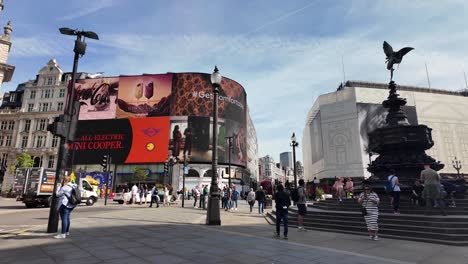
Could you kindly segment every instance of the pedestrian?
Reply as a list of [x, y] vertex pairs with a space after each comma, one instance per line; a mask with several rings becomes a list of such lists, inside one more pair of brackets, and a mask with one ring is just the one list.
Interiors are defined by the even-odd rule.
[[150, 207], [151, 209], [153, 202], [155, 202], [157, 206], [156, 208], [159, 208], [159, 201], [160, 203], [159, 199], [158, 190], [156, 186], [157, 185], [154, 185], [151, 191], [151, 200], [149, 208]]
[[306, 192], [305, 183], [303, 179], [299, 179], [299, 186], [297, 190], [299, 197], [299, 199], [297, 203], [298, 213], [298, 231], [307, 231], [304, 227], [304, 218], [306, 214], [307, 210], [306, 205]]
[[136, 203], [136, 197], [138, 193], [139, 189], [136, 185], [137, 184], [133, 184], [131, 191], [132, 191], [132, 205], [135, 205]]
[[264, 211], [265, 201], [266, 200], [265, 193], [262, 186], [261, 185], [255, 194], [256, 199], [258, 202], [258, 212], [263, 215]]
[[284, 227], [284, 239], [288, 239], [288, 210], [291, 204], [289, 193], [285, 192], [282, 184], [277, 185], [277, 191], [275, 195], [276, 213], [276, 230], [275, 234], [276, 238], [279, 238], [280, 234], [280, 229], [281, 221], [283, 221]]
[[250, 207], [250, 213], [252, 213], [253, 207], [255, 203], [256, 198], [255, 191], [254, 193], [253, 188], [251, 188], [249, 193], [247, 195], [247, 200]]
[[222, 209], [225, 209], [226, 207], [226, 203], [227, 195], [226, 186], [223, 186], [222, 193], [221, 191], [222, 206], [221, 204]]
[[74, 186], [71, 182], [70, 176], [64, 176], [60, 188], [57, 192], [57, 196], [59, 200], [58, 203], [58, 209], [61, 220], [61, 234], [57, 234], [54, 238], [60, 239], [64, 239], [69, 235], [70, 221], [70, 215], [72, 210], [77, 206], [70, 203], [70, 199]]
[[204, 192], [203, 194], [204, 185], [201, 185], [200, 193], [199, 208], [203, 208], [202, 204], [204, 199]]
[[194, 201], [194, 208], [198, 208], [197, 204], [198, 200], [200, 197], [200, 192], [197, 187], [194, 187], [192, 193], [193, 193]]
[[389, 182], [390, 189], [389, 193], [392, 198], [392, 202], [394, 214], [400, 214], [399, 210], [400, 202], [400, 194], [401, 192], [399, 180], [397, 176], [394, 174], [396, 174], [395, 170], [390, 170], [391, 174], [387, 177], [387, 181]]
[[128, 201], [127, 197], [129, 190], [128, 184], [126, 182], [122, 187], [121, 192], [122, 190], [123, 204], [124, 205], [126, 205]]
[[348, 199], [352, 199], [354, 196], [354, 181], [353, 183], [352, 178], [349, 177], [347, 180], [345, 185], [346, 189], [346, 196]]
[[423, 196], [426, 202], [425, 215], [428, 215], [431, 209], [432, 211], [433, 203], [437, 203], [441, 211], [442, 215], [446, 216], [445, 208], [445, 204], [442, 196], [440, 190], [440, 176], [435, 170], [431, 169], [429, 163], [425, 163], [424, 169], [421, 173], [420, 180], [424, 183], [424, 187]]
[[336, 178], [335, 182], [333, 186], [333, 187], [335, 191], [335, 196], [340, 200], [338, 201], [342, 202], [343, 192], [343, 178], [339, 177], [337, 178]]
[[371, 190], [370, 185], [366, 184], [363, 189], [364, 191], [360, 194], [358, 199], [358, 203], [362, 205], [366, 212], [363, 214], [369, 234], [369, 239], [375, 241], [379, 240], [378, 235], [378, 205], [380, 200], [377, 194]]
[[164, 189], [164, 197], [163, 197], [164, 199], [163, 204], [164, 206], [168, 206], [170, 205], [169, 196], [169, 190], [167, 186], [165, 186]]
[[209, 193], [208, 185], [205, 185], [203, 189], [203, 195], [204, 197], [202, 202], [203, 208], [204, 209], [206, 209], [206, 201], [208, 197]]
[[[231, 208], [234, 208], [237, 212], [238, 208], [238, 203], [239, 193], [236, 189], [236, 187], [237, 186], [233, 185], [232, 190], [232, 204]], [[235, 209], [234, 207], [235, 205]]]
[[425, 200], [424, 202], [423, 196], [423, 192], [424, 188], [419, 180], [416, 180], [412, 188], [412, 191], [410, 197], [413, 206], [414, 205], [424, 206]]
[[139, 192], [140, 194], [140, 204], [139, 202], [140, 206], [143, 202], [144, 200], [144, 204], [146, 204], [147, 188], [146, 184], [140, 184]]

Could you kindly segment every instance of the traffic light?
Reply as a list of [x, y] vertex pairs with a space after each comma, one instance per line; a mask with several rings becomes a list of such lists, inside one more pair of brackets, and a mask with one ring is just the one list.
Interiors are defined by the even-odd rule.
[[169, 166], [168, 162], [165, 162], [164, 165], [164, 175], [168, 175], [169, 173]]
[[62, 137], [66, 137], [68, 133], [68, 127], [66, 124], [66, 120], [65, 115], [60, 115], [56, 117], [55, 116], [53, 123], [47, 125], [47, 131], [51, 132], [53, 135]]
[[103, 155], [102, 160], [101, 167], [102, 165], [103, 171], [103, 172], [107, 172], [108, 165], [109, 159], [109, 155]]

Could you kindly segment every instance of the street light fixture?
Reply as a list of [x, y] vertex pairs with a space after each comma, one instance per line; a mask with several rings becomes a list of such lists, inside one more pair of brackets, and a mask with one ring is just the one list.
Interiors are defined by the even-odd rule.
[[296, 140], [295, 133], [293, 133], [291, 138], [291, 142], [290, 146], [294, 147], [293, 148], [293, 161], [294, 185], [295, 190], [297, 187], [297, 179], [296, 162], [296, 158], [295, 149], [299, 144]]
[[456, 168], [457, 172], [457, 176], [459, 179], [460, 175], [460, 171], [462, 167], [462, 165], [461, 161], [458, 160], [457, 157], [454, 157], [454, 160], [452, 160], [452, 164], [455, 170]]
[[[60, 28], [59, 30], [61, 34], [67, 35], [76, 36], [74, 51], [74, 59], [71, 84], [66, 103], [67, 108], [64, 114], [55, 119], [54, 123], [49, 127], [54, 128], [64, 128], [62, 129], [54, 129], [48, 130], [56, 134], [55, 135], [60, 137], [60, 143], [59, 147], [56, 172], [54, 182], [54, 186], [51, 203], [47, 231], [49, 233], [55, 233], [58, 229], [58, 212], [57, 208], [58, 198], [56, 194], [60, 176], [63, 168], [67, 168], [67, 152], [66, 143], [74, 140], [79, 111], [79, 104], [75, 100], [75, 83], [79, 57], [85, 54], [86, 47], [85, 38], [89, 38], [97, 40], [99, 39], [97, 34], [91, 31], [80, 31], [67, 28]], [[73, 150], [72, 161], [74, 152]]]
[[217, 170], [218, 156], [217, 149], [218, 127], [218, 99], [219, 89], [221, 86], [222, 77], [216, 65], [214, 71], [211, 75], [211, 81], [213, 88], [213, 128], [212, 133], [213, 137], [212, 146], [212, 170], [210, 192], [209, 196], [206, 223], [208, 225], [221, 225], [220, 212], [220, 194], [218, 188], [218, 179]]

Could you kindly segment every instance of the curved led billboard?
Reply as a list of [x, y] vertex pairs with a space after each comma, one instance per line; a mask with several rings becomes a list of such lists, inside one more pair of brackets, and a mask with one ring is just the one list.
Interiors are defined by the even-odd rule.
[[[110, 154], [116, 163], [140, 163], [163, 162], [172, 156], [183, 162], [185, 158], [188, 162], [203, 163], [212, 163], [212, 128], [213, 92], [209, 74], [197, 73], [170, 73], [159, 74], [78, 80], [76, 88], [81, 107], [75, 142], [69, 146], [75, 149], [74, 164], [100, 164], [103, 155]], [[242, 86], [236, 82], [227, 78], [223, 78], [218, 98], [218, 162], [227, 164], [229, 160], [229, 146], [227, 138], [232, 138], [230, 164], [246, 166], [247, 161], [246, 154], [246, 94]], [[119, 135], [119, 139], [109, 142], [100, 139], [111, 135]], [[157, 143], [149, 140], [157, 138]], [[93, 148], [94, 144], [103, 148]], [[99, 101], [99, 107], [94, 106]]]

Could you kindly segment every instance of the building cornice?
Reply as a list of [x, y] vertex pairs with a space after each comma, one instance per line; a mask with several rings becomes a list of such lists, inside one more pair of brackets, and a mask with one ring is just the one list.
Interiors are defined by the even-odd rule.
[[4, 75], [3, 82], [9, 82], [12, 78], [15, 68], [15, 66], [10, 65], [2, 63], [0, 63], [0, 70], [4, 72]]

